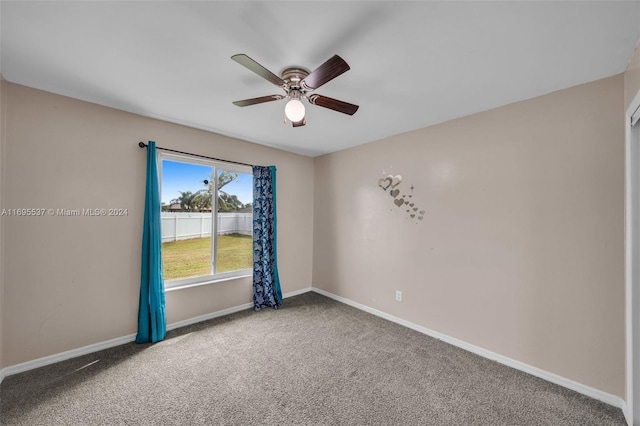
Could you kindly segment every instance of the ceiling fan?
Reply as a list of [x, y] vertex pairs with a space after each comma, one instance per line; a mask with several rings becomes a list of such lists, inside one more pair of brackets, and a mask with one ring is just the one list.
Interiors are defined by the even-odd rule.
[[301, 67], [289, 67], [283, 70], [280, 77], [276, 75], [245, 54], [236, 54], [230, 58], [277, 86], [284, 90], [285, 95], [277, 94], [242, 100], [233, 102], [236, 106], [243, 107], [288, 98], [285, 108], [285, 115], [292, 123], [293, 128], [306, 125], [305, 109], [302, 99], [307, 99], [309, 103], [347, 114], [352, 116], [358, 110], [359, 106], [317, 94], [311, 92], [350, 69], [349, 65], [339, 56], [335, 55], [311, 72]]

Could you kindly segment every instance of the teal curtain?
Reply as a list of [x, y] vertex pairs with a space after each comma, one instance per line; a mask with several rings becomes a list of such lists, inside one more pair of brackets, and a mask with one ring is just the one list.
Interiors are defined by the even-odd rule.
[[142, 242], [141, 277], [140, 294], [138, 318], [138, 332], [136, 338], [136, 343], [156, 342], [164, 339], [166, 332], [165, 300], [161, 248], [161, 207], [155, 141], [149, 141], [147, 148], [147, 166], [144, 223]]
[[271, 307], [275, 309], [282, 304], [282, 296], [277, 265], [277, 229], [276, 206], [276, 166], [265, 167], [261, 166], [253, 166], [253, 289], [254, 309], [259, 310], [266, 307]]

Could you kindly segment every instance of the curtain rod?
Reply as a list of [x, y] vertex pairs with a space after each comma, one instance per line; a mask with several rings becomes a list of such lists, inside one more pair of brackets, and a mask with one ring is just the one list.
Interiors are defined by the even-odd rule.
[[[206, 156], [175, 150], [156, 146], [156, 149], [182, 154], [203, 158], [208, 159], [220, 161], [224, 162], [252, 167], [253, 165], [251, 164], [240, 162], [221, 159], [213, 157]], [[148, 145], [143, 142], [139, 142], [138, 145], [141, 148], [146, 148]]]

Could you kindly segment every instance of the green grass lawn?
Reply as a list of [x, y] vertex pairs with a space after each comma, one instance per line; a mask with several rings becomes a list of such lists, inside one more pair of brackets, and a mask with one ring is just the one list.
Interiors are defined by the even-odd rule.
[[[164, 280], [170, 280], [211, 274], [210, 260], [211, 256], [211, 237], [207, 238], [199, 238], [162, 243], [162, 249]], [[217, 263], [216, 273], [250, 268], [253, 262], [252, 239], [251, 235], [232, 234], [218, 236]]]

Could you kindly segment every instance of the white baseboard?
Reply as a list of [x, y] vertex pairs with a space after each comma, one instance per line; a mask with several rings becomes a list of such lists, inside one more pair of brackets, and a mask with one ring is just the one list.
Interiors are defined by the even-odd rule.
[[227, 315], [251, 308], [253, 307], [253, 303], [247, 303], [211, 313], [184, 320], [169, 324], [166, 326], [167, 331], [187, 326], [193, 324], [209, 320], [215, 318]]
[[359, 303], [331, 293], [321, 289], [313, 287], [312, 291], [358, 309], [388, 320], [458, 347], [483, 357], [524, 372], [572, 390], [601, 401], [626, 411], [626, 403], [622, 398], [580, 383], [546, 371], [471, 344], [410, 322], [378, 310]]
[[[628, 422], [627, 406], [624, 400], [619, 397], [515, 360], [410, 322], [351, 300], [314, 287], [309, 287], [283, 294], [284, 299], [312, 291], [332, 299], [430, 336], [486, 358], [535, 376], [622, 409]], [[117, 338], [29, 361], [0, 369], [0, 384], [5, 377], [73, 358], [135, 341], [136, 333]], [[252, 307], [254, 303], [247, 303], [167, 325], [167, 331], [248, 309]]]
[[88, 354], [113, 347], [125, 344], [135, 340], [136, 334], [131, 334], [126, 336], [121, 337], [89, 345], [60, 353], [36, 359], [4, 368], [3, 370], [3, 378], [12, 375], [27, 371], [41, 367], [58, 362]]
[[[183, 327], [215, 318], [227, 315], [254, 307], [252, 302], [225, 309], [211, 313], [192, 318], [167, 325], [167, 331]], [[306, 288], [282, 294], [284, 299], [291, 297], [311, 291], [311, 286]]]
[[[55, 363], [95, 352], [135, 341], [136, 334], [129, 335], [120, 337], [48, 356], [6, 367], [0, 370], [0, 384], [5, 377], [34, 369]], [[253, 303], [251, 302], [185, 320], [172, 323], [167, 325], [167, 331], [241, 311], [253, 307]], [[283, 294], [283, 299], [305, 293], [311, 291], [311, 287], [301, 289]]]
[[311, 287], [307, 287], [299, 290], [297, 290], [283, 294], [283, 299], [284, 299], [302, 294], [306, 293], [313, 290], [313, 288]]

